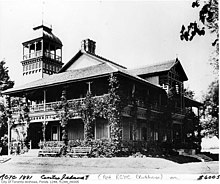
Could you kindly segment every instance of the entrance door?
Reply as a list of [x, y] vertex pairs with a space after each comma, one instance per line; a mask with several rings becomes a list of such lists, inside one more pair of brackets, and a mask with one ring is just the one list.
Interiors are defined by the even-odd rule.
[[32, 123], [29, 125], [28, 132], [28, 138], [31, 142], [32, 146], [32, 150], [33, 149], [39, 148], [38, 143], [43, 140], [42, 125], [42, 123], [40, 122], [38, 123]]
[[60, 137], [59, 132], [59, 126], [55, 125], [54, 124], [51, 128], [51, 140], [54, 141], [58, 141], [59, 139], [59, 135]]

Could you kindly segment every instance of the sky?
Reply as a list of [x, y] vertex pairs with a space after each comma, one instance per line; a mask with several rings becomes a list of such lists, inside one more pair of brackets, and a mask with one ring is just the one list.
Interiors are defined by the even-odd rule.
[[129, 68], [135, 68], [168, 60], [174, 59], [178, 57], [188, 77], [188, 81], [184, 83], [185, 87], [195, 91], [195, 98], [200, 101], [202, 96], [206, 91], [208, 86], [214, 78], [213, 69], [209, 63], [210, 54], [212, 50], [211, 44], [213, 40], [209, 33], [202, 37], [195, 37], [192, 42], [180, 41], [180, 32], [182, 24], [188, 25], [190, 21], [198, 20], [199, 10], [191, 7], [192, 1], [146, 1], [104, 1], [100, 0], [86, 1], [62, 0], [0, 0], [0, 60], [5, 59], [11, 79], [15, 81], [16, 87], [25, 83], [22, 77], [22, 67], [21, 63], [22, 57], [22, 43], [28, 41], [29, 35], [34, 32], [33, 27], [41, 24], [42, 20], [48, 24], [52, 25], [53, 33], [60, 38], [63, 44], [63, 62], [66, 63], [79, 51], [82, 39], [90, 38], [96, 42], [96, 54], [106, 58]]

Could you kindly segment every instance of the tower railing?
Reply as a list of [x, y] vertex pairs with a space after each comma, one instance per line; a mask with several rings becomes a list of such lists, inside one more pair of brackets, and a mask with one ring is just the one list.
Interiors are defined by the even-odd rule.
[[[43, 56], [43, 54], [42, 50], [37, 51], [32, 53], [30, 53], [23, 55], [23, 60], [26, 60], [39, 57]], [[44, 56], [53, 60], [60, 62], [62, 62], [61, 56], [53, 54], [53, 53], [46, 51], [44, 52]]]
[[23, 60], [25, 60], [39, 57], [43, 56], [42, 51], [43, 50], [41, 50], [31, 53], [29, 53], [25, 55], [23, 55]]
[[61, 56], [59, 56], [47, 51], [45, 51], [44, 54], [44, 56], [53, 60], [55, 60], [59, 62], [63, 61], [61, 60]]

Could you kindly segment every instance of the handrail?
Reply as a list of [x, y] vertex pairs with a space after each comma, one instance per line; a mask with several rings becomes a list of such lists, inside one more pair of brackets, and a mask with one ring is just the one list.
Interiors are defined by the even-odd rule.
[[44, 54], [45, 56], [51, 59], [61, 62], [61, 56], [59, 56], [47, 51], [45, 51]]
[[24, 55], [23, 56], [23, 60], [25, 60], [38, 57], [42, 56], [42, 50], [40, 50], [33, 53], [31, 53]]
[[[23, 55], [23, 60], [31, 59], [34, 58], [38, 57], [43, 56], [43, 54], [42, 50], [38, 50], [40, 51], [35, 51], [37, 52], [30, 53]], [[49, 52], [44, 52], [44, 56], [45, 56], [53, 60], [55, 60], [61, 62], [62, 60], [61, 61], [61, 56], [59, 56]]]

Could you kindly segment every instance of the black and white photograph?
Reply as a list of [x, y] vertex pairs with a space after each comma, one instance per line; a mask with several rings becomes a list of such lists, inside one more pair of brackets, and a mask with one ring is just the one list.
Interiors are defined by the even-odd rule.
[[156, 0], [125, 1], [93, 0], [87, 1], [65, 0], [0, 0], [0, 181], [18, 183], [22, 181], [36, 183], [75, 183], [96, 181], [105, 182], [133, 181], [145, 183], [149, 180], [204, 180], [212, 182], [220, 179], [219, 170], [219, 55], [218, 0]]

